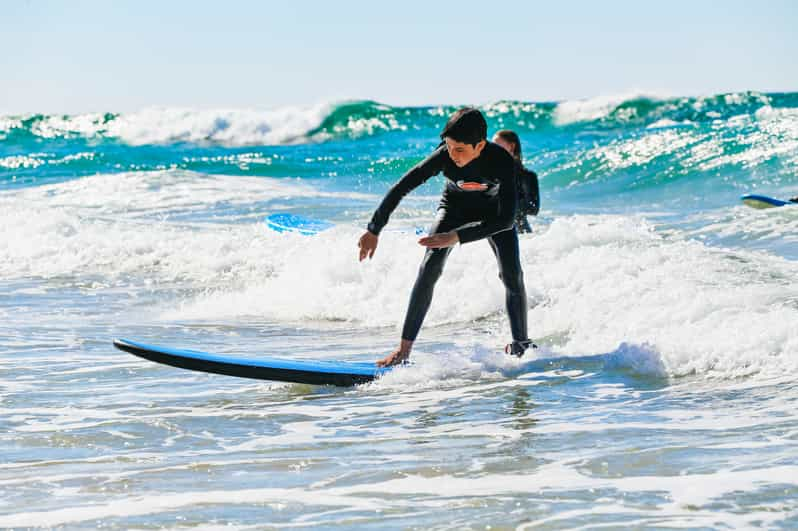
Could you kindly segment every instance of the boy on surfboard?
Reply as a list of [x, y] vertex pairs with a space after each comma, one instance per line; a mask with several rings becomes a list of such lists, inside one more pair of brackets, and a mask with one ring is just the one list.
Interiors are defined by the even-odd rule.
[[379, 235], [394, 210], [405, 195], [435, 175], [443, 172], [446, 181], [437, 216], [427, 236], [418, 240], [419, 244], [427, 248], [411, 295], [399, 346], [387, 356], [377, 362], [377, 366], [392, 366], [408, 360], [415, 340], [431, 302], [434, 286], [441, 274], [446, 260], [453, 246], [486, 238], [498, 261], [500, 277], [505, 287], [507, 308], [513, 340], [504, 350], [511, 354], [521, 357], [531, 343], [527, 335], [527, 301], [520, 259], [518, 238], [514, 223], [517, 205], [517, 188], [514, 159], [505, 149], [487, 140], [487, 122], [479, 110], [466, 107], [455, 112], [449, 119], [440, 135], [443, 142], [432, 154], [411, 169], [390, 189], [373, 215], [366, 231], [359, 240], [359, 259], [372, 258], [377, 247]]

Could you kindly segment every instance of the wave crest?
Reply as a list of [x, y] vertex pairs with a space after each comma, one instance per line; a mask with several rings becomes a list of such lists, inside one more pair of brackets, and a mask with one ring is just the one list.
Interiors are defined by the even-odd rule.
[[[65, 138], [109, 139], [133, 145], [187, 143], [232, 146], [273, 145], [324, 141], [334, 139], [354, 139], [392, 132], [439, 131], [448, 116], [457, 106], [396, 107], [372, 101], [349, 101], [345, 102], [285, 107], [269, 110], [248, 109], [202, 110], [175, 108], [153, 108], [131, 113], [92, 113], [76, 115], [37, 115], [0, 117], [0, 140], [24, 141], [26, 136], [42, 139]], [[481, 106], [487, 117], [491, 128], [513, 128], [521, 131], [569, 127], [596, 129], [667, 127], [729, 119], [742, 114], [754, 118], [763, 113], [782, 108], [798, 108], [798, 93], [780, 94], [764, 94], [756, 92], [740, 92], [701, 97], [667, 98], [641, 93], [558, 102], [501, 101]]]

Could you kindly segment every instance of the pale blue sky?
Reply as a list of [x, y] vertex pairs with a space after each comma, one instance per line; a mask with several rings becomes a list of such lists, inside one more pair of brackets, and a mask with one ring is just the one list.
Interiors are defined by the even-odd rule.
[[347, 99], [370, 99], [397, 105], [485, 103], [501, 100], [549, 101], [638, 92], [666, 95], [696, 95], [741, 90], [798, 91], [798, 0], [658, 1], [540, 1], [450, 2], [429, 0], [312, 2], [299, 0], [272, 1], [112, 1], [0, 0], [0, 34], [5, 45], [0, 65], [0, 113], [43, 112], [126, 111], [152, 106], [212, 107], [271, 107]]

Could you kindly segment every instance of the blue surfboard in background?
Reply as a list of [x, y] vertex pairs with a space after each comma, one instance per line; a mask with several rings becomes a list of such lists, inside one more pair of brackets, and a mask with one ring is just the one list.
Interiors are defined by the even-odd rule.
[[743, 203], [752, 208], [761, 209], [785, 206], [786, 205], [793, 205], [797, 204], [790, 201], [782, 200], [763, 195], [755, 194], [745, 194], [740, 198]]
[[[295, 233], [305, 235], [314, 235], [333, 227], [335, 223], [325, 220], [312, 218], [296, 214], [286, 213], [275, 213], [269, 215], [264, 218], [264, 222], [268, 228], [276, 232], [283, 233]], [[396, 232], [406, 234], [412, 234], [421, 235], [425, 233], [424, 229], [420, 227], [412, 229], [389, 229], [384, 232]]]
[[313, 235], [333, 227], [334, 223], [324, 220], [311, 218], [296, 214], [286, 213], [275, 213], [267, 216], [264, 220], [268, 228], [277, 232], [284, 233], [297, 233], [305, 235]]

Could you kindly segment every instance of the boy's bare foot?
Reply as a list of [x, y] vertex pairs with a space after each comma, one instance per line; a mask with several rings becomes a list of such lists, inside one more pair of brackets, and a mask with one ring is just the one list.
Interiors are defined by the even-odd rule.
[[397, 365], [405, 362], [409, 359], [412, 348], [413, 342], [408, 340], [402, 339], [399, 347], [394, 350], [391, 354], [382, 359], [377, 361], [376, 364], [379, 367], [385, 367]]

